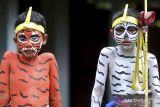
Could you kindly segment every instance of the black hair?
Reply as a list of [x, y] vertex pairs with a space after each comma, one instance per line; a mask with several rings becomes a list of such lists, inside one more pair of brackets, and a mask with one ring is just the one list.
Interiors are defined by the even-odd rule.
[[[46, 22], [44, 16], [38, 12], [34, 11], [32, 11], [31, 16], [30, 22], [33, 22], [44, 27], [46, 33]], [[26, 12], [21, 13], [18, 17], [14, 25], [15, 29], [19, 24], [26, 22], [25, 21], [28, 11], [24, 11]]]
[[[137, 18], [135, 19], [139, 19], [139, 14], [138, 10], [137, 10], [133, 8], [128, 8], [127, 12], [127, 16], [131, 16]], [[113, 21], [122, 16], [123, 16], [124, 10], [124, 9], [121, 10], [114, 13], [112, 19], [112, 24], [113, 22]]]

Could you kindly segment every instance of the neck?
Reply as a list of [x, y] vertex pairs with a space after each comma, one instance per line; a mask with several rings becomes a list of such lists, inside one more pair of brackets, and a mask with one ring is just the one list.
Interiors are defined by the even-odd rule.
[[136, 46], [133, 47], [129, 49], [125, 49], [120, 46], [115, 47], [118, 49], [118, 53], [121, 54], [128, 56], [135, 56], [136, 54]]
[[26, 57], [24, 54], [20, 53], [19, 55], [22, 60], [29, 62], [33, 62], [37, 59], [37, 55], [33, 57]]

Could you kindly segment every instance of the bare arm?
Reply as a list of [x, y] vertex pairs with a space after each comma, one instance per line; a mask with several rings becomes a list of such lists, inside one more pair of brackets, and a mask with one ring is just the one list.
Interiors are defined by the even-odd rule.
[[61, 100], [60, 90], [59, 81], [59, 75], [58, 66], [55, 58], [52, 54], [52, 60], [50, 64], [50, 75], [49, 73], [50, 77], [50, 107], [62, 107]]
[[8, 62], [9, 57], [8, 57], [10, 53], [8, 52], [6, 52], [3, 57], [0, 68], [0, 107], [7, 106], [10, 100], [10, 96], [9, 93], [10, 95], [9, 90], [10, 92], [9, 88], [9, 84], [10, 86], [9, 81], [9, 66], [10, 66]]
[[160, 102], [156, 102], [159, 100], [156, 98], [160, 96], [160, 84], [159, 77], [158, 66], [156, 57], [153, 55], [152, 54], [149, 58], [149, 86], [150, 86], [152, 91], [152, 95], [153, 107], [157, 107], [160, 106], [160, 104], [157, 104]]
[[91, 107], [100, 107], [101, 105], [102, 100], [105, 88], [105, 84], [107, 76], [108, 71], [109, 57], [110, 59], [109, 53], [111, 50], [106, 49], [108, 48], [103, 48], [100, 53], [98, 61], [96, 74], [94, 86], [92, 91], [91, 102]]

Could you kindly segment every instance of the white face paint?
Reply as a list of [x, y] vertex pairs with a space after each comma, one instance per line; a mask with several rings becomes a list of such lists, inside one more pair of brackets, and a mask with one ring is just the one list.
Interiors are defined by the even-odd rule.
[[128, 50], [135, 46], [138, 34], [138, 29], [137, 25], [134, 24], [129, 22], [124, 22], [126, 23], [121, 23], [116, 25], [114, 28], [114, 37], [118, 45], [121, 45], [123, 49], [124, 48], [126, 50]]
[[22, 53], [27, 57], [32, 57], [36, 56], [37, 52], [38, 52], [37, 48], [33, 47], [29, 48], [22, 48]]

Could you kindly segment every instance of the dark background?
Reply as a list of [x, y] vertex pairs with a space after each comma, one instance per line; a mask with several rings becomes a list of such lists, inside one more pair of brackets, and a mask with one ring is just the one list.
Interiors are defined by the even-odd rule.
[[[90, 105], [91, 94], [94, 82], [95, 76], [98, 57], [101, 49], [106, 46], [112, 46], [115, 44], [110, 35], [109, 32], [111, 25], [111, 17], [113, 13], [117, 10], [124, 8], [125, 3], [129, 3], [129, 6], [135, 8], [140, 11], [144, 9], [143, 0], [129, 0], [68, 0], [69, 20], [69, 35], [70, 43], [69, 42], [70, 47], [69, 50], [70, 64], [70, 107], [89, 107]], [[160, 64], [160, 56], [159, 51], [160, 47], [160, 32], [159, 27], [160, 13], [159, 9], [160, 5], [160, 0], [148, 0], [148, 10], [153, 10], [157, 13], [156, 17], [156, 21], [149, 29], [149, 51], [154, 54], [155, 54], [157, 58]], [[44, 14], [50, 14], [50, 12], [42, 10], [41, 6], [42, 0], [19, 0], [18, 3], [19, 8], [18, 13], [19, 14], [26, 10], [30, 5], [37, 11]], [[45, 46], [41, 52], [54, 50], [52, 38], [55, 38], [52, 36], [50, 36], [46, 46]], [[104, 99], [103, 104], [107, 101], [107, 94]], [[51, 19], [47, 15], [46, 21]], [[50, 28], [48, 29], [48, 33], [52, 32]], [[49, 27], [50, 23], [47, 23]], [[63, 0], [61, 1], [63, 5]], [[58, 8], [63, 8], [62, 6]]]

